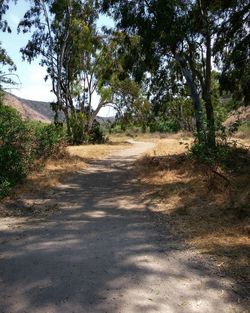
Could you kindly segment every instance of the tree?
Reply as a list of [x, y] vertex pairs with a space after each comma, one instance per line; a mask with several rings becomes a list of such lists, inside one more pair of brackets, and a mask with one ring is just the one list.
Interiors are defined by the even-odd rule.
[[215, 35], [216, 11], [213, 5], [213, 1], [201, 0], [197, 0], [193, 5], [188, 17], [189, 30], [185, 36], [187, 48], [186, 49], [186, 57], [194, 77], [198, 80], [201, 92], [201, 96], [204, 102], [205, 106], [207, 121], [207, 142], [210, 147], [215, 147], [215, 126], [214, 109], [212, 101], [211, 76], [212, 74], [212, 44]]
[[[16, 84], [15, 80], [13, 78], [13, 71], [15, 71], [16, 67], [13, 61], [9, 56], [6, 51], [2, 46], [2, 44], [0, 41], [0, 63], [1, 67], [0, 72], [0, 90], [1, 90], [7, 86], [12, 86]], [[8, 24], [7, 20], [4, 19], [4, 15], [5, 15], [9, 8], [9, 0], [1, 0], [0, 3], [0, 31], [11, 33], [11, 29]], [[6, 72], [6, 68], [7, 66], [7, 70]]]
[[[76, 142], [84, 140], [90, 135], [95, 118], [102, 108], [106, 105], [114, 104], [116, 98], [116, 93], [121, 86], [119, 82], [122, 71], [121, 59], [117, 58], [116, 52], [121, 46], [122, 36], [110, 34], [106, 35], [97, 31], [95, 22], [98, 16], [97, 9], [94, 2], [90, 0], [82, 1], [78, 0], [70, 1], [66, 0], [62, 1], [56, 0], [40, 1], [36, 0], [33, 4], [22, 20], [19, 25], [19, 30], [28, 31], [35, 27], [31, 40], [27, 44], [22, 50], [23, 56], [30, 62], [38, 56], [42, 57], [41, 64], [47, 67], [48, 76], [52, 81], [52, 90], [56, 96], [57, 100], [53, 105], [56, 120], [58, 111], [63, 111], [66, 119], [67, 127], [69, 136]], [[99, 100], [95, 108], [93, 104], [93, 98], [97, 93]]]
[[250, 80], [250, 47], [249, 49], [250, 35], [249, 31], [250, 23], [250, 4], [249, 0], [226, 1], [224, 0], [217, 4], [218, 8], [218, 14], [222, 22], [217, 27], [217, 37], [213, 51], [216, 61], [217, 66], [221, 69], [220, 84], [222, 91], [230, 92], [235, 100], [239, 101], [240, 105], [244, 104], [249, 106], [250, 102], [250, 92], [249, 88]]
[[[115, 17], [118, 29], [126, 31], [131, 35], [138, 35], [141, 39], [141, 47], [139, 55], [143, 54], [141, 66], [143, 66], [144, 72], [148, 71], [153, 75], [159, 71], [169, 70], [169, 64], [175, 60], [181, 70], [185, 82], [189, 87], [189, 92], [192, 99], [194, 111], [196, 119], [196, 125], [199, 141], [211, 147], [215, 147], [215, 123], [211, 81], [212, 79], [212, 54], [216, 55], [214, 44], [217, 39], [218, 29], [222, 29], [223, 22], [222, 21], [223, 14], [231, 14], [232, 7], [235, 6], [243, 12], [237, 17], [243, 17], [243, 22], [238, 23], [238, 38], [242, 38], [242, 33], [246, 38], [241, 42], [247, 43], [245, 32], [242, 27], [242, 23], [247, 25], [248, 10], [247, 1], [232, 1], [230, 5], [225, 6], [226, 1], [215, 1], [199, 0], [195, 1], [181, 0], [170, 1], [162, 0], [140, 0], [140, 1], [102, 0], [102, 9]], [[178, 73], [177, 67], [172, 67], [171, 71]], [[203, 107], [204, 102], [206, 118], [204, 120]], [[170, 86], [165, 85], [166, 89]], [[225, 32], [221, 30], [222, 35]]]
[[[0, 62], [1, 66], [0, 73], [0, 90], [2, 90], [17, 84], [13, 78], [13, 71], [17, 70], [16, 69], [16, 67], [13, 61], [8, 55], [6, 51], [1, 45], [1, 42], [0, 45]], [[6, 69], [7, 66], [7, 71]]]
[[200, 142], [205, 141], [205, 128], [203, 118], [202, 106], [199, 95], [199, 89], [197, 85], [193, 74], [185, 54], [186, 50], [186, 36], [189, 32], [188, 13], [190, 9], [190, 3], [183, 1], [165, 1], [161, 0], [155, 1], [151, 0], [131, 1], [115, 1], [103, 0], [102, 5], [103, 10], [112, 14], [117, 22], [117, 28], [121, 30], [126, 31], [131, 35], [135, 35], [139, 36], [141, 40], [140, 44], [141, 48], [137, 55], [141, 61], [140, 66], [145, 72], [149, 72], [153, 74], [160, 68], [165, 66], [174, 59], [178, 64], [189, 87], [195, 113], [198, 138]]
[[35, 0], [19, 25], [19, 32], [21, 29], [24, 33], [35, 28], [31, 38], [27, 44], [21, 51], [25, 60], [32, 62], [36, 57], [41, 57], [41, 65], [47, 67], [48, 74], [46, 78], [50, 77], [52, 82], [52, 90], [55, 95], [57, 100], [52, 106], [55, 113], [55, 122], [57, 122], [58, 115], [58, 111], [63, 111], [65, 116], [69, 136], [71, 137], [73, 124], [70, 121], [71, 114], [76, 120], [77, 116], [76, 107], [74, 103], [74, 92], [78, 84], [78, 80], [83, 64], [82, 60], [83, 54], [91, 53], [90, 48], [93, 43], [93, 34], [95, 30], [95, 25], [96, 13], [92, 1], [86, 1], [84, 2], [76, 0], [72, 1], [44, 0]]

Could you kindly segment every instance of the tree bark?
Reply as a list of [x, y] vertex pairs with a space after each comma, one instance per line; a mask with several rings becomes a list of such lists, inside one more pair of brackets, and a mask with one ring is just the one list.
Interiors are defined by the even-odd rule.
[[197, 87], [193, 79], [192, 74], [188, 67], [187, 63], [184, 57], [183, 58], [180, 54], [176, 54], [175, 57], [177, 61], [180, 65], [182, 70], [182, 72], [186, 80], [190, 90], [195, 114], [196, 123], [197, 135], [199, 143], [204, 143], [206, 139], [205, 136], [204, 122], [201, 104], [200, 98], [197, 89]]
[[204, 90], [203, 94], [205, 95], [203, 96], [205, 104], [207, 120], [207, 137], [208, 145], [211, 147], [215, 147], [216, 143], [215, 138], [215, 123], [213, 105], [212, 101], [211, 80], [211, 70], [212, 72], [211, 65], [211, 36], [208, 29], [206, 36], [206, 73]]
[[216, 146], [215, 127], [215, 123], [213, 105], [212, 101], [211, 78], [212, 69], [211, 60], [212, 51], [211, 50], [211, 37], [212, 39], [210, 21], [208, 12], [208, 8], [206, 2], [201, 1], [198, 2], [200, 10], [200, 15], [202, 19], [203, 23], [203, 31], [202, 31], [205, 41], [206, 51], [205, 68], [205, 80], [203, 84], [201, 81], [202, 89], [202, 97], [204, 101], [205, 105], [207, 121], [207, 142], [209, 147], [213, 148]]
[[96, 118], [98, 114], [103, 107], [109, 103], [110, 102], [100, 102], [97, 107], [92, 113], [89, 117], [87, 127], [87, 131], [90, 132], [92, 128], [94, 121]]
[[66, 107], [62, 109], [65, 116], [66, 123], [67, 129], [67, 133], [69, 138], [71, 138], [72, 133], [71, 130], [70, 121], [69, 119], [68, 108]]

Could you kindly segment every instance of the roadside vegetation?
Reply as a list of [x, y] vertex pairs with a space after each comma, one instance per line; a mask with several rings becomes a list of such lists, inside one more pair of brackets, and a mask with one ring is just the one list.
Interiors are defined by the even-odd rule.
[[129, 137], [114, 136], [114, 142], [110, 139], [106, 138], [105, 143], [101, 144], [99, 140], [93, 141], [99, 144], [97, 145], [90, 144], [72, 146], [64, 125], [57, 125], [27, 120], [23, 120], [20, 114], [16, 110], [4, 105], [1, 101], [0, 106], [0, 198], [3, 198], [10, 194], [13, 187], [18, 184], [18, 190], [23, 189], [19, 184], [25, 182], [24, 190], [35, 185], [37, 191], [41, 188], [51, 187], [59, 183], [64, 174], [77, 171], [84, 168], [88, 162], [94, 159], [99, 159], [129, 144], [127, 141]]
[[52, 124], [49, 125], [37, 122], [24, 121], [17, 111], [0, 103], [0, 174], [0, 198], [8, 195], [12, 187], [17, 183], [22, 182], [35, 166], [37, 160], [45, 160], [51, 156], [56, 155], [59, 157], [63, 146], [66, 144], [67, 140], [63, 128], [59, 128]]
[[[30, 32], [31, 36], [21, 50], [22, 58], [31, 64], [38, 57], [47, 71], [45, 79], [50, 81], [55, 100], [51, 105], [54, 116], [54, 121], [48, 124], [23, 119], [19, 113], [5, 105], [2, 96], [0, 100], [0, 197], [7, 201], [22, 192], [38, 192], [63, 184], [63, 178], [70, 173], [81, 171], [89, 161], [105, 157], [110, 153], [129, 146], [128, 139], [153, 141], [157, 144], [154, 150], [137, 162], [135, 169], [140, 181], [146, 188], [145, 198], [150, 208], [159, 218], [158, 222], [172, 224], [174, 233], [181, 235], [188, 244], [214, 256], [223, 272], [245, 283], [249, 277], [249, 239], [250, 141], [249, 107], [250, 103], [250, 68], [249, 37], [250, 6], [249, 1], [206, 1], [114, 0], [90, 1], [44, 0], [33, 1], [17, 28], [20, 35]], [[15, 85], [15, 65], [0, 43], [0, 84], [1, 94], [7, 88]], [[8, 22], [4, 18], [11, 1], [3, 0], [0, 9], [0, 30], [11, 32]], [[97, 117], [102, 109], [110, 106], [116, 111], [116, 117], [104, 124], [100, 123]], [[115, 20], [114, 27], [98, 29], [97, 22], [104, 13]], [[8, 216], [8, 211], [4, 210], [1, 214]]]
[[153, 150], [136, 162], [136, 171], [140, 181], [146, 188], [143, 197], [150, 211], [154, 212], [157, 221], [164, 229], [164, 225], [170, 226], [174, 236], [178, 235], [183, 240], [191, 247], [197, 248], [203, 253], [211, 255], [222, 276], [226, 275], [234, 278], [247, 300], [247, 286], [250, 276], [249, 266], [250, 258], [249, 248], [250, 242], [250, 230], [249, 226], [250, 216], [249, 206], [250, 202], [250, 182], [249, 178], [250, 166], [250, 156], [249, 152], [250, 144], [249, 137], [238, 145], [235, 138], [225, 146], [220, 146], [217, 151], [217, 155], [204, 155], [197, 145], [193, 144], [195, 138], [185, 134], [180, 134], [161, 140]]

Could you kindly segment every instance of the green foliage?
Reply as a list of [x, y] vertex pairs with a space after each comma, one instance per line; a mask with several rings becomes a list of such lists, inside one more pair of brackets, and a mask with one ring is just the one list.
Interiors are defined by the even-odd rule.
[[215, 125], [215, 129], [218, 131], [219, 130], [223, 127], [223, 123], [226, 119], [228, 117], [228, 113], [229, 111], [227, 105], [223, 104], [223, 103], [220, 96], [219, 74], [217, 72], [213, 71], [212, 70], [211, 81], [211, 92], [212, 102], [214, 110]]
[[214, 107], [215, 124], [216, 130], [220, 130], [223, 126], [223, 122], [227, 119], [228, 115], [228, 111], [226, 107], [225, 107], [220, 104], [220, 105]]
[[[16, 70], [16, 67], [13, 61], [7, 53], [3, 46], [2, 48], [2, 44], [0, 41], [0, 66], [1, 64], [0, 71], [0, 89], [5, 87], [10, 87], [11, 85], [15, 85], [17, 84], [14, 79], [14, 76], [16, 79], [16, 77], [12, 72]], [[8, 21], [4, 19], [4, 16], [7, 12], [9, 8], [9, 0], [4, 0], [0, 1], [0, 31], [11, 33], [11, 29], [8, 24]]]
[[238, 132], [242, 134], [240, 135], [244, 135], [244, 137], [250, 138], [250, 121], [246, 121], [242, 123], [241, 124], [238, 129]]
[[89, 142], [94, 143], [101, 144], [105, 142], [106, 140], [103, 129], [101, 127], [99, 122], [95, 121], [93, 124], [89, 137]]
[[220, 144], [216, 144], [218, 145], [214, 148], [210, 148], [205, 144], [196, 143], [190, 147], [190, 157], [197, 160], [202, 163], [204, 163], [212, 167], [219, 165], [223, 167], [228, 167], [232, 158], [233, 152], [232, 148], [226, 143]]
[[227, 97], [227, 99], [225, 105], [226, 108], [228, 113], [239, 108], [241, 105], [242, 107], [242, 102], [238, 100], [237, 100], [233, 97], [229, 96], [231, 97]]
[[22, 120], [20, 115], [14, 109], [4, 106], [0, 103], [0, 197], [6, 195], [12, 186], [23, 179], [28, 173], [32, 164], [33, 157], [32, 146], [33, 148], [32, 135], [24, 121]]
[[250, 77], [249, 46], [250, 6], [250, 2], [246, 0], [241, 1], [224, 1], [220, 4], [222, 7], [220, 11], [220, 19], [223, 21], [217, 30], [217, 36], [214, 48], [214, 55], [216, 55], [215, 61], [222, 66], [222, 72], [220, 78], [220, 88], [225, 91], [230, 92], [236, 102], [240, 102], [240, 105], [244, 104], [249, 106], [250, 100], [250, 91], [249, 87]]
[[86, 122], [86, 117], [84, 113], [74, 113], [70, 115], [69, 122], [70, 127], [71, 131], [71, 140], [73, 144], [80, 144], [86, 141], [87, 139], [86, 132], [85, 134]]
[[124, 132], [124, 128], [123, 130], [121, 123], [118, 123], [117, 120], [114, 124], [113, 122], [110, 128], [110, 133], [122, 133]]
[[42, 158], [44, 159], [58, 152], [58, 148], [66, 141], [66, 133], [63, 126], [57, 126], [50, 124], [46, 124], [39, 122], [28, 122], [23, 120], [17, 111], [0, 103], [0, 197], [6, 196], [14, 185], [25, 178], [32, 168], [34, 160], [38, 158]]
[[53, 155], [58, 151], [58, 147], [60, 147], [63, 143], [67, 141], [67, 137], [66, 132], [63, 126], [64, 125], [56, 125], [52, 124], [46, 125], [40, 124], [39, 128], [37, 124], [33, 129], [33, 130], [35, 137], [36, 145], [36, 149], [35, 156], [41, 158], [47, 158], [52, 155]]
[[69, 120], [71, 132], [71, 137], [70, 139], [72, 143], [77, 145], [85, 143], [101, 143], [105, 142], [105, 137], [104, 132], [99, 124], [95, 119], [92, 125], [90, 130], [86, 130], [87, 126], [88, 128], [88, 123], [87, 118], [85, 114], [81, 112], [77, 113], [71, 114]]
[[156, 120], [150, 124], [150, 131], [152, 132], [171, 133], [175, 133], [182, 129], [178, 121], [173, 119], [167, 119], [161, 118]]

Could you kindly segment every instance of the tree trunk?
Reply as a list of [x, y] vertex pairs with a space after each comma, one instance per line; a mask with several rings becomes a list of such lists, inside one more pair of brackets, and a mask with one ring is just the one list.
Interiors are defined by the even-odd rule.
[[195, 114], [196, 123], [197, 135], [199, 143], [203, 143], [206, 141], [205, 134], [204, 123], [202, 109], [200, 99], [195, 82], [194, 81], [191, 72], [188, 67], [186, 60], [181, 56], [178, 54], [176, 54], [175, 57], [178, 62], [181, 66], [182, 72], [186, 80], [190, 90]]
[[205, 83], [201, 82], [202, 88], [202, 96], [205, 103], [207, 122], [207, 142], [209, 147], [213, 148], [216, 146], [215, 129], [215, 123], [213, 105], [212, 101], [211, 78], [212, 67], [211, 64], [211, 53], [212, 55], [211, 48], [211, 25], [208, 11], [208, 7], [207, 3], [200, 0], [199, 2], [200, 14], [203, 23], [203, 27], [202, 35], [204, 36], [206, 49], [205, 70], [205, 78], [204, 82]]
[[213, 106], [211, 92], [212, 94], [211, 87], [211, 36], [208, 29], [208, 31], [206, 35], [206, 71], [205, 84], [203, 93], [203, 97], [205, 104], [207, 120], [207, 137], [208, 145], [213, 148], [216, 144], [215, 137], [215, 123]]
[[70, 122], [69, 118], [68, 109], [66, 106], [64, 109], [63, 107], [63, 111], [65, 116], [67, 129], [67, 133], [69, 137], [70, 139], [72, 134], [71, 129]]
[[96, 111], [91, 112], [91, 113], [88, 119], [87, 128], [88, 134], [91, 131], [93, 124], [97, 116], [100, 111], [105, 105], [109, 103], [110, 102], [100, 102], [95, 110]]

